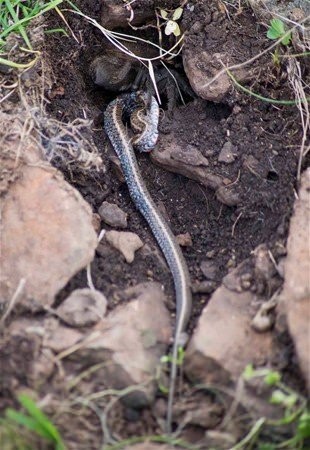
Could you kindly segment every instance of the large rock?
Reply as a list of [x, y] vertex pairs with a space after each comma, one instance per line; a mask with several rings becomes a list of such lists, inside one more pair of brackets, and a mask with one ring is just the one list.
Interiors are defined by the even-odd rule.
[[[233, 64], [233, 60], [224, 53], [209, 53], [205, 51], [199, 52], [193, 52], [191, 47], [190, 49], [185, 48], [183, 55], [183, 63], [186, 74], [195, 93], [202, 98], [210, 101], [221, 102], [225, 97], [231, 88], [233, 84], [228, 74], [223, 69], [223, 64], [228, 67]], [[234, 76], [241, 82], [246, 81], [249, 77], [247, 70], [243, 68], [233, 71]], [[223, 71], [219, 77], [218, 75], [220, 71]]]
[[20, 170], [20, 175], [10, 187], [4, 198], [2, 208], [2, 228], [1, 283], [0, 294], [3, 302], [8, 302], [14, 299], [16, 307], [33, 311], [37, 311], [52, 304], [57, 293], [63, 288], [70, 278], [89, 263], [93, 258], [97, 242], [97, 237], [92, 225], [92, 214], [91, 209], [78, 192], [67, 183], [59, 173], [48, 165], [41, 164], [36, 166], [24, 165]]
[[224, 278], [223, 283], [213, 294], [208, 304], [203, 311], [195, 331], [189, 343], [186, 354], [185, 370], [189, 378], [204, 383], [230, 384], [232, 382], [236, 382], [248, 364], [265, 365], [271, 357], [272, 343], [271, 333], [259, 334], [252, 329], [251, 323], [254, 313], [253, 305], [256, 300], [256, 295], [249, 290], [243, 290], [242, 285], [244, 267], [246, 262], [240, 265], [232, 272]]
[[289, 235], [287, 246], [287, 257], [285, 263], [285, 278], [283, 290], [281, 297], [281, 302], [287, 315], [289, 331], [294, 342], [296, 351], [300, 366], [305, 378], [309, 391], [310, 389], [310, 313], [310, 230], [310, 168], [302, 176], [298, 199], [295, 204], [294, 213], [291, 219]]
[[107, 388], [123, 389], [132, 386], [134, 391], [122, 398], [129, 406], [137, 408], [145, 406], [154, 399], [155, 385], [151, 382], [154, 378], [155, 372], [161, 357], [165, 354], [171, 338], [170, 315], [164, 304], [165, 296], [159, 284], [155, 283], [143, 283], [127, 290], [122, 294], [129, 302], [116, 308], [96, 326], [80, 345], [79, 349], [71, 356], [84, 364], [82, 365], [106, 362], [102, 369], [104, 373], [103, 378]]

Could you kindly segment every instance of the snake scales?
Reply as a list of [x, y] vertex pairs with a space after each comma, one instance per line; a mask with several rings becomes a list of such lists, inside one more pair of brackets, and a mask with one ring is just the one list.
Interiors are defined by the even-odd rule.
[[[172, 420], [172, 412], [177, 370], [177, 360], [180, 347], [184, 347], [187, 338], [185, 332], [190, 315], [192, 302], [191, 297], [189, 271], [179, 246], [167, 223], [158, 210], [147, 189], [141, 176], [134, 151], [134, 147], [141, 151], [149, 151], [153, 149], [158, 137], [158, 129], [159, 107], [154, 97], [140, 91], [121, 95], [109, 104], [104, 115], [104, 127], [113, 147], [119, 158], [131, 198], [148, 223], [165, 257], [173, 276], [176, 296], [176, 322], [171, 365], [167, 417], [167, 432], [171, 432]], [[134, 138], [130, 138], [127, 129], [124, 124], [124, 117], [130, 118], [131, 127], [135, 133]]]

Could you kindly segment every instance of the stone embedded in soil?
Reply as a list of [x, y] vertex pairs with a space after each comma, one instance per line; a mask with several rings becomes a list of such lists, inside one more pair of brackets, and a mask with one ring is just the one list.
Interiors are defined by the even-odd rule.
[[202, 261], [200, 265], [201, 270], [205, 277], [210, 280], [215, 280], [217, 276], [218, 272], [218, 268], [215, 264], [215, 262], [208, 260], [204, 260], [206, 261]]
[[289, 331], [294, 343], [300, 367], [306, 381], [309, 392], [310, 390], [310, 347], [309, 334], [310, 312], [310, 263], [309, 252], [310, 236], [309, 232], [310, 226], [310, 168], [302, 174], [300, 190], [295, 204], [294, 211], [290, 224], [290, 228], [287, 246], [287, 257], [285, 263], [285, 277], [283, 290], [281, 294], [280, 308], [286, 312]]
[[185, 247], [191, 247], [193, 244], [191, 236], [187, 231], [186, 233], [177, 235], [176, 237], [177, 241], [178, 242], [180, 246]]
[[51, 350], [56, 353], [63, 352], [69, 348], [74, 346], [84, 338], [84, 334], [76, 329], [70, 328], [61, 324], [57, 319], [53, 318], [49, 318], [44, 321], [44, 333], [43, 346]]
[[192, 287], [192, 292], [195, 293], [202, 293], [209, 294], [213, 292], [215, 290], [216, 286], [216, 281], [206, 280], [205, 281], [198, 283], [193, 284]]
[[[262, 416], [274, 419], [281, 413], [277, 407], [269, 403], [270, 390], [260, 379], [240, 384], [240, 377], [248, 364], [252, 364], [257, 367], [265, 366], [271, 363], [275, 350], [271, 331], [264, 334], [256, 333], [252, 328], [252, 320], [258, 305], [257, 293], [252, 292], [255, 281], [252, 274], [255, 270], [254, 266], [256, 254], [238, 266], [224, 278], [222, 284], [211, 297], [199, 320], [197, 328], [189, 343], [186, 353], [184, 368], [186, 375], [192, 382], [206, 385], [214, 383], [226, 386], [227, 390], [225, 402], [229, 404], [235, 399], [235, 392], [237, 388], [239, 404], [243, 409], [240, 413], [244, 413], [244, 408], [254, 417], [258, 418]], [[269, 270], [266, 275], [272, 276]], [[263, 249], [258, 249], [257, 254]]]
[[95, 324], [105, 316], [107, 305], [107, 298], [99, 291], [86, 288], [83, 289], [78, 289], [72, 292], [57, 309], [57, 316], [67, 324], [76, 327], [90, 326]]
[[125, 228], [127, 227], [127, 218], [128, 214], [123, 211], [115, 204], [110, 203], [106, 201], [104, 201], [98, 210], [98, 212], [103, 221], [109, 225], [114, 227]]
[[221, 162], [228, 164], [230, 164], [235, 161], [236, 155], [236, 150], [232, 143], [229, 141], [227, 141], [223, 146], [220, 152], [218, 157], [218, 161]]
[[[203, 51], [197, 51], [191, 46], [189, 47], [185, 40], [185, 47], [183, 53], [183, 59], [184, 69], [192, 88], [197, 95], [206, 100], [217, 102], [221, 102], [232, 87], [232, 82], [228, 75], [225, 71], [208, 85], [209, 82], [223, 69], [223, 65], [228, 66], [232, 64], [229, 57], [226, 53], [215, 53]], [[247, 81], [249, 77], [249, 72], [244, 69], [233, 70], [233, 75], [241, 82]]]
[[19, 169], [22, 176], [12, 184], [3, 201], [2, 214], [2, 272], [1, 297], [9, 302], [18, 290], [15, 308], [33, 311], [37, 311], [52, 304], [57, 293], [65, 286], [69, 279], [88, 264], [93, 258], [97, 242], [97, 237], [92, 225], [92, 213], [91, 209], [78, 192], [68, 184], [58, 172], [47, 164], [38, 166], [25, 165]]
[[111, 313], [92, 329], [91, 333], [86, 337], [72, 357], [84, 366], [93, 364], [106, 362], [102, 369], [104, 373], [103, 377], [106, 388], [123, 389], [130, 386], [135, 387], [132, 392], [122, 398], [128, 407], [139, 408], [147, 405], [154, 399], [155, 389], [154, 377], [161, 356], [165, 354], [171, 338], [170, 315], [165, 305], [165, 296], [161, 287], [158, 283], [142, 283], [121, 293], [129, 302], [116, 307]]
[[135, 256], [135, 252], [143, 246], [143, 242], [142, 241], [137, 234], [130, 232], [121, 232], [113, 230], [105, 232], [105, 238], [108, 243], [122, 253], [127, 263], [132, 263]]
[[[249, 290], [242, 291], [242, 276], [248, 263], [246, 260], [225, 277], [222, 284], [214, 293], [204, 309], [198, 322], [198, 326], [190, 340], [186, 353], [184, 369], [190, 380], [205, 384], [212, 383], [228, 385], [237, 381], [248, 364], [259, 366], [267, 364], [271, 360], [272, 352], [272, 337], [271, 333], [258, 334], [251, 327], [251, 322], [253, 315], [253, 305], [256, 301], [256, 295]], [[230, 280], [225, 284], [225, 278]], [[231, 286], [232, 290], [225, 286]], [[235, 290], [239, 285], [240, 289]]]
[[219, 175], [215, 175], [208, 167], [209, 164], [207, 159], [202, 155], [196, 147], [186, 144], [179, 143], [175, 134], [173, 131], [168, 135], [162, 135], [159, 140], [158, 144], [154, 150], [149, 154], [153, 162], [167, 170], [183, 175], [189, 178], [200, 182], [205, 186], [216, 190], [220, 187], [230, 182], [230, 180], [224, 178]]
[[[155, 6], [155, 1], [148, 2], [148, 4], [143, 7], [134, 7], [137, 6], [133, 3], [132, 7], [128, 7], [123, 0], [102, 0], [99, 2], [101, 5], [101, 25], [105, 27], [110, 30], [121, 27], [128, 27], [128, 22], [135, 26], [143, 24], [154, 18], [155, 10], [156, 4]], [[175, 7], [179, 6], [177, 1], [173, 3], [175, 3]]]

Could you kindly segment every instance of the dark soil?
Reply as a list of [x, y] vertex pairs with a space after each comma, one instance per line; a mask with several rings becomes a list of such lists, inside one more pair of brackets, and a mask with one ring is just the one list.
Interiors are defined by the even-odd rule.
[[[205, 278], [199, 266], [212, 250], [212, 261], [216, 269], [215, 288], [228, 270], [250, 256], [252, 251], [261, 243], [266, 243], [276, 260], [284, 254], [289, 222], [294, 200], [299, 144], [301, 136], [298, 112], [295, 107], [268, 104], [254, 99], [232, 88], [223, 102], [215, 104], [198, 98], [174, 109], [171, 127], [183, 145], [194, 144], [209, 161], [210, 170], [229, 179], [236, 187], [240, 201], [236, 207], [229, 207], [218, 201], [213, 191], [180, 175], [168, 172], [154, 165], [146, 154], [139, 157], [139, 163], [151, 195], [168, 217], [174, 234], [189, 232], [194, 244], [183, 249], [194, 286]], [[175, 310], [171, 274], [164, 263], [159, 264], [159, 250], [147, 224], [133, 205], [126, 186], [117, 176], [110, 158], [114, 153], [97, 118], [114, 95], [94, 86], [89, 74], [89, 63], [108, 45], [101, 33], [77, 16], [66, 14], [72, 30], [80, 40], [79, 45], [70, 37], [54, 34], [46, 39], [45, 57], [52, 63], [55, 85], [45, 94], [51, 99], [47, 109], [51, 115], [65, 122], [86, 117], [95, 121], [90, 133], [104, 160], [106, 172], [65, 172], [66, 179], [78, 189], [96, 213], [104, 200], [115, 203], [129, 215], [129, 230], [137, 233], [143, 241], [146, 249], [138, 252], [132, 264], [127, 264], [116, 250], [99, 247], [92, 265], [93, 284], [108, 297], [110, 309], [122, 300], [116, 293], [123, 289], [151, 279], [161, 282], [170, 296], [170, 307]], [[234, 54], [242, 62], [267, 47], [269, 43], [265, 37], [265, 28], [261, 28], [251, 10], [246, 7], [238, 12], [227, 4], [230, 19], [220, 11], [217, 2], [198, 1], [194, 12], [185, 9], [182, 25], [188, 31], [185, 43], [192, 52], [225, 50], [225, 45], [233, 40]], [[269, 53], [259, 64], [260, 68], [250, 88], [266, 97], [291, 98], [281, 67], [274, 67]], [[155, 419], [150, 412], [144, 412], [144, 423], [148, 423], [149, 429], [141, 429], [141, 424], [124, 420], [117, 408], [113, 415], [122, 437], [157, 432]], [[232, 164], [218, 163], [218, 155], [228, 136], [236, 150], [236, 158]], [[209, 298], [208, 294], [194, 294], [194, 306], [190, 327], [191, 331]], [[84, 271], [74, 277], [59, 296], [58, 303], [71, 291], [86, 284], [86, 276]], [[100, 21], [99, 2], [76, 2], [83, 12]], [[98, 438], [85, 441], [85, 434], [83, 440], [73, 438], [72, 449], [98, 449]], [[50, 14], [48, 29], [63, 26], [55, 13]], [[86, 431], [91, 436], [99, 425], [96, 418]], [[77, 430], [84, 426], [76, 416], [73, 427]], [[203, 25], [197, 33], [197, 22]], [[100, 379], [98, 374], [95, 378], [95, 384]], [[65, 395], [65, 389], [57, 388]], [[250, 165], [255, 157], [255, 165]], [[83, 392], [83, 383], [79, 389]]]
[[[175, 109], [171, 128], [185, 145], [194, 144], [209, 161], [212, 171], [229, 179], [237, 186], [240, 203], [237, 207], [228, 207], [216, 200], [214, 193], [195, 182], [176, 174], [165, 171], [151, 163], [148, 156], [140, 155], [139, 162], [150, 192], [157, 204], [162, 205], [170, 221], [175, 234], [189, 232], [193, 240], [193, 247], [183, 249], [189, 268], [193, 283], [203, 279], [199, 264], [206, 259], [206, 252], [214, 251], [213, 261], [218, 270], [218, 284], [229, 268], [250, 255], [258, 244], [267, 243], [277, 259], [277, 248], [284, 246], [294, 198], [299, 140], [300, 136], [298, 112], [294, 107], [275, 106], [254, 100], [233, 88], [226, 101], [218, 104], [198, 99]], [[119, 180], [109, 159], [114, 153], [97, 118], [113, 95], [95, 87], [89, 75], [89, 66], [94, 57], [101, 53], [107, 44], [102, 34], [92, 27], [85, 24], [83, 30], [81, 20], [71, 18], [70, 23], [75, 32], [81, 31], [82, 41], [82, 45], [78, 45], [71, 39], [55, 37], [47, 42], [47, 58], [51, 60], [56, 78], [54, 89], [64, 87], [64, 95], [54, 98], [49, 106], [50, 113], [65, 121], [80, 117], [94, 118], [93, 138], [103, 157], [108, 171], [104, 174], [88, 173], [68, 175], [68, 179], [92, 206], [95, 213], [104, 200], [117, 204], [129, 214], [129, 230], [137, 233], [154, 250], [156, 244], [146, 223], [132, 203], [125, 184]], [[215, 11], [218, 7], [208, 2], [199, 2], [197, 13], [185, 13], [184, 25], [188, 32], [186, 43], [193, 51], [218, 47], [222, 49], [223, 36], [241, 34], [241, 30], [252, 30], [248, 35], [235, 39], [235, 52], [240, 54], [241, 62], [270, 44], [264, 41], [262, 30], [258, 29], [251, 10], [244, 9], [232, 23], [222, 17], [205, 28], [209, 31], [198, 35], [191, 31], [191, 25]], [[171, 287], [171, 279], [168, 269], [158, 268], [158, 256], [150, 254], [140, 254], [131, 265], [126, 264], [118, 252], [110, 250], [108, 265], [106, 261], [107, 255], [97, 254], [92, 266], [95, 286], [111, 297], [115, 289], [123, 288], [148, 279], [147, 271], [152, 270], [155, 279]], [[285, 84], [276, 77], [275, 69], [269, 60], [269, 66], [257, 79], [253, 89], [273, 98], [289, 97], [290, 93]], [[237, 152], [237, 157], [232, 164], [218, 163], [218, 155], [228, 135]], [[208, 299], [199, 295], [194, 300], [195, 310], [191, 325]], [[85, 285], [85, 275], [81, 274], [71, 281], [68, 290]], [[83, 11], [96, 17], [90, 1], [89, 12], [83, 3]], [[256, 158], [255, 168], [251, 166], [249, 156]], [[51, 19], [51, 28], [56, 26], [58, 22]]]

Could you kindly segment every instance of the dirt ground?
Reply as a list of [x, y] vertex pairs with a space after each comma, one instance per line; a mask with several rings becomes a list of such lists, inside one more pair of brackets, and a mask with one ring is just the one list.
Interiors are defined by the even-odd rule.
[[[235, 206], [229, 206], [219, 201], [213, 190], [181, 175], [167, 171], [154, 164], [147, 155], [139, 155], [139, 164], [152, 197], [164, 212], [175, 235], [188, 232], [194, 244], [182, 249], [188, 265], [193, 285], [197, 285], [205, 279], [200, 265], [212, 251], [212, 263], [216, 269], [213, 291], [220, 285], [227, 272], [248, 257], [259, 244], [266, 243], [276, 262], [284, 255], [290, 216], [298, 187], [297, 170], [302, 133], [299, 112], [294, 106], [275, 105], [259, 101], [232, 87], [222, 100], [216, 103], [199, 98], [187, 99], [186, 105], [177, 104], [168, 128], [184, 146], [193, 145], [208, 159], [210, 172], [228, 179], [235, 188], [237, 199]], [[78, 117], [92, 119], [93, 127], [89, 132], [102, 157], [106, 172], [68, 170], [62, 165], [57, 165], [64, 173], [67, 181], [79, 191], [96, 213], [104, 200], [116, 204], [129, 215], [128, 229], [138, 234], [151, 250], [127, 264], [118, 252], [97, 251], [91, 266], [93, 284], [111, 300], [107, 308], [112, 309], [123, 300], [115, 292], [144, 281], [155, 280], [165, 285], [170, 298], [170, 308], [174, 310], [173, 286], [170, 272], [163, 266], [158, 266], [155, 241], [146, 223], [132, 203], [125, 184], [117, 176], [112, 159], [113, 151], [103, 130], [101, 116], [104, 108], [114, 95], [94, 86], [89, 73], [90, 63], [107, 44], [100, 32], [77, 16], [68, 15], [70, 26], [80, 41], [57, 34], [50, 34], [45, 40], [45, 57], [53, 69], [54, 85], [45, 94], [49, 100], [48, 113], [59, 120], [69, 122]], [[186, 31], [185, 48], [194, 54], [203, 51], [233, 53], [236, 62], [242, 62], [268, 47], [271, 43], [265, 37], [265, 29], [259, 25], [251, 7], [243, 7], [238, 10], [230, 4], [225, 4], [226, 13], [220, 15], [218, 3], [203, 0], [196, 2], [195, 15], [185, 8], [181, 24]], [[252, 65], [251, 89], [266, 97], [281, 99], [292, 99], [284, 69], [273, 63], [270, 54], [266, 54]], [[99, 422], [89, 410], [83, 420], [66, 413], [60, 418], [63, 424], [67, 419], [76, 422], [76, 436], [67, 437], [68, 430], [63, 430], [72, 449], [98, 449], [99, 441], [97, 430]], [[143, 411], [143, 421], [148, 427], [123, 415], [122, 407], [116, 407], [110, 419], [114, 425], [113, 432], [123, 438], [148, 433], [156, 434], [158, 429], [151, 411]], [[291, 344], [287, 337], [282, 337], [288, 356], [281, 367], [288, 381], [303, 391], [304, 387], [294, 363], [294, 356]], [[200, 314], [210, 297], [210, 293], [194, 293], [190, 330], [194, 329]], [[72, 290], [86, 285], [86, 274], [84, 270], [73, 278], [59, 294], [57, 300], [58, 305]], [[220, 163], [218, 157], [228, 135], [236, 154], [231, 164]], [[99, 20], [99, 1], [75, 2], [85, 13]], [[15, 342], [16, 347], [7, 351], [15, 354], [16, 364], [23, 364], [21, 371], [27, 372], [27, 360], [31, 358], [33, 348], [24, 348], [23, 353], [28, 358], [19, 359], [19, 343]], [[53, 380], [53, 388], [60, 397], [67, 394], [60, 375]], [[48, 18], [48, 29], [61, 27], [59, 16], [52, 12]], [[80, 395], [92, 389], [86, 382], [80, 385]], [[10, 405], [10, 392], [2, 400], [2, 407]], [[154, 37], [154, 30], [145, 30], [141, 35]], [[180, 57], [175, 67], [184, 75]], [[47, 393], [51, 386], [42, 386], [41, 391]], [[87, 436], [87, 446], [79, 444]], [[96, 378], [96, 389], [100, 389], [100, 381]], [[159, 138], [159, 143], [165, 139], [165, 134]], [[202, 21], [210, 18], [208, 26]], [[304, 77], [309, 76], [304, 67]]]

